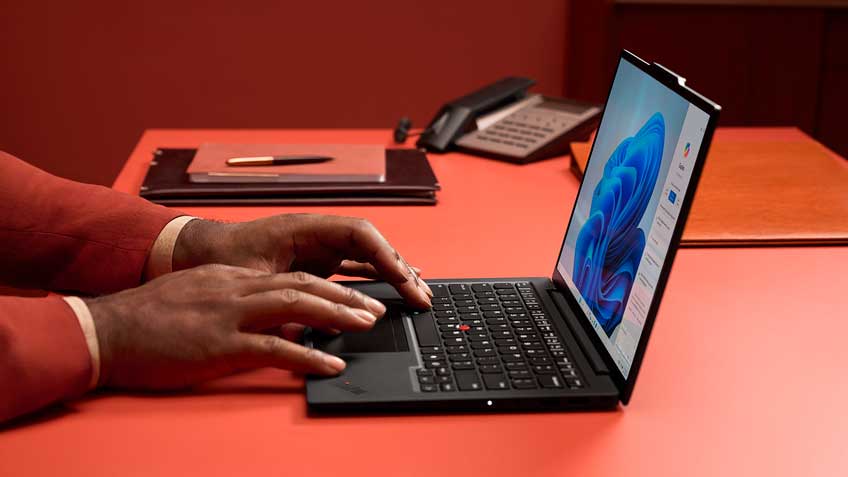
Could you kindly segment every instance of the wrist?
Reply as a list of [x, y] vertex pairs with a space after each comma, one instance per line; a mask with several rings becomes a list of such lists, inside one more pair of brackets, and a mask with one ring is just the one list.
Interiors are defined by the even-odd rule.
[[218, 249], [227, 229], [226, 224], [202, 219], [195, 219], [187, 223], [180, 232], [175, 243], [172, 259], [172, 271], [187, 269], [206, 264], [219, 262]]

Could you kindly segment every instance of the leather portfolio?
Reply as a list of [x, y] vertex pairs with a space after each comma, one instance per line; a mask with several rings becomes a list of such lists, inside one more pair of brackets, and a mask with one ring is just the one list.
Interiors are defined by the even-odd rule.
[[386, 181], [375, 183], [327, 182], [288, 183], [193, 183], [188, 180], [186, 170], [197, 149], [163, 149], [156, 151], [139, 193], [141, 197], [160, 204], [178, 206], [199, 205], [348, 205], [382, 204], [387, 205], [435, 205], [437, 192], [440, 187], [425, 154], [417, 149], [386, 149]]
[[[835, 156], [813, 139], [769, 141], [761, 140], [714, 141], [710, 148], [688, 220], [682, 236], [681, 246], [832, 245], [848, 244], [848, 161]], [[572, 170], [581, 175], [590, 154], [591, 143], [572, 143]]]

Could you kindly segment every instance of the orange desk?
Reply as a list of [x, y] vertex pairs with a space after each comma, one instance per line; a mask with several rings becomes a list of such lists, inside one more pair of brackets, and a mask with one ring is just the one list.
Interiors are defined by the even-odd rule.
[[[192, 393], [164, 396], [96, 394], [0, 434], [0, 476], [45, 475], [421, 475], [578, 475], [582, 476], [701, 475], [848, 475], [848, 419], [843, 402], [848, 394], [848, 279], [848, 248], [807, 247], [756, 249], [686, 249], [679, 251], [631, 405], [613, 412], [413, 417], [307, 418], [301, 380], [283, 371], [265, 370], [213, 382]], [[436, 207], [187, 208], [189, 214], [239, 221], [298, 210], [363, 216], [373, 221], [402, 252], [429, 277], [550, 275], [578, 186], [564, 158], [526, 166], [517, 166], [456, 154], [430, 157], [443, 189]], [[147, 130], [116, 182], [114, 188], [135, 194], [155, 147], [190, 147], [206, 141], [386, 143], [391, 133], [385, 130], [335, 131], [290, 131]], [[719, 130], [716, 141], [748, 138], [787, 140], [800, 133], [793, 129]]]

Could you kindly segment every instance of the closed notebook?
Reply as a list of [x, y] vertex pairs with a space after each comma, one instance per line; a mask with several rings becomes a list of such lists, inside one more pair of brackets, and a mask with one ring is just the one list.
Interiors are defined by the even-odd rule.
[[386, 181], [378, 183], [333, 182], [288, 183], [277, 182], [273, 183], [195, 183], [188, 180], [186, 170], [196, 153], [196, 149], [159, 149], [155, 153], [149, 169], [139, 192], [141, 197], [160, 204], [177, 206], [200, 205], [355, 205], [370, 204], [399, 205], [433, 205], [437, 202], [435, 194], [440, 187], [425, 154], [418, 149], [385, 149]]
[[[739, 140], [714, 141], [708, 154], [702, 175], [682, 238], [681, 246], [810, 245], [848, 244], [848, 162], [835, 157], [820, 144], [811, 139], [788, 141]], [[572, 143], [573, 166], [583, 171], [590, 152], [591, 143]]]
[[[291, 183], [330, 182], [358, 182], [375, 183], [385, 181], [385, 147], [378, 145], [346, 144], [234, 144], [206, 143], [199, 147], [195, 156], [187, 170], [190, 182], [203, 183], [286, 182]], [[230, 167], [226, 162], [230, 158], [268, 156], [304, 156], [302, 155], [325, 156], [333, 158], [327, 162], [312, 164], [254, 166]]]

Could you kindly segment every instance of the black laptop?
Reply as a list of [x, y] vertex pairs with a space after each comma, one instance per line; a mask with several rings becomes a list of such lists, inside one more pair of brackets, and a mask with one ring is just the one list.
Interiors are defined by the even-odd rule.
[[349, 364], [341, 376], [326, 378], [312, 376], [307, 378], [307, 401], [311, 412], [436, 411], [480, 411], [606, 409], [629, 402], [721, 107], [685, 86], [685, 80], [657, 63], [650, 64], [623, 50], [553, 274], [552, 278], [522, 278], [427, 280], [435, 294], [431, 311], [409, 309], [389, 285], [378, 282], [361, 282], [351, 285], [387, 304], [388, 312], [370, 332], [327, 337], [310, 333], [307, 344], [341, 356]]

